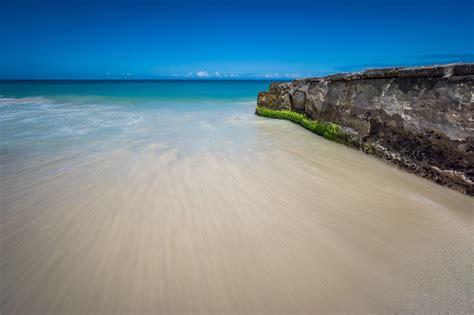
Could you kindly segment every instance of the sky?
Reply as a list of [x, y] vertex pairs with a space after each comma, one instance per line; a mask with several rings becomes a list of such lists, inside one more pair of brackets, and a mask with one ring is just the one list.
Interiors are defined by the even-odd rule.
[[0, 0], [0, 79], [157, 79], [164, 78], [187, 79], [271, 79], [326, 75], [331, 73], [357, 71], [374, 67], [409, 66], [461, 62], [474, 62], [474, 1], [456, 0], [443, 1], [439, 0], [366, 0], [356, 1], [342, 0], [322, 1], [274, 0], [213, 1], [89, 0]]

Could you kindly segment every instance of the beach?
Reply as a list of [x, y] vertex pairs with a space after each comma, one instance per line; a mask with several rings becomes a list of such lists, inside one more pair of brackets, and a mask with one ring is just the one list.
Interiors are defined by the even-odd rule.
[[1, 286], [0, 314], [57, 313], [241, 313], [245, 314], [308, 313], [473, 313], [474, 273], [474, 199], [398, 169], [373, 157], [322, 138], [290, 122], [254, 116], [257, 92], [268, 88], [269, 81], [213, 81], [59, 82], [0, 82], [1, 227], [0, 232]]

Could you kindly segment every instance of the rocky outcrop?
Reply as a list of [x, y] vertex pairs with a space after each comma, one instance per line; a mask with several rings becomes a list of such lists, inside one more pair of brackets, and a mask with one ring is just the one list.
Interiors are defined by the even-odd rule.
[[469, 195], [474, 195], [474, 64], [457, 64], [450, 65], [408, 68], [370, 69], [364, 72], [338, 74], [317, 78], [309, 78], [282, 83], [272, 83], [268, 92], [260, 92], [258, 96], [258, 106], [274, 109], [295, 111], [306, 115], [312, 119], [335, 123], [343, 127], [349, 136], [348, 145], [389, 160], [403, 168]]

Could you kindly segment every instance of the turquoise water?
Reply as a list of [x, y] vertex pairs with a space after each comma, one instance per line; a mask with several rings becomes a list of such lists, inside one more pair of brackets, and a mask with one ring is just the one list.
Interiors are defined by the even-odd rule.
[[474, 199], [409, 174], [372, 157], [317, 136], [290, 122], [254, 116], [257, 93], [268, 88], [269, 81], [161, 81], [156, 82], [44, 82], [0, 83], [0, 314], [230, 314], [439, 313], [467, 313], [473, 309], [472, 290], [472, 251], [474, 240], [472, 230]]
[[256, 92], [267, 89], [270, 81], [258, 81], [254, 80], [238, 81], [209, 80], [205, 81], [189, 80], [190, 81], [183, 80], [141, 81], [137, 80], [135, 81], [22, 81], [0, 82], [0, 92], [5, 96], [25, 97], [34, 96], [101, 96], [125, 100], [135, 99], [156, 101], [157, 100], [183, 100], [188, 101], [195, 100], [199, 101], [214, 100], [232, 100], [236, 101], [241, 100], [256, 99]]
[[212, 132], [218, 125], [222, 126], [223, 118], [228, 119], [248, 117], [253, 113], [258, 91], [267, 89], [270, 82], [260, 81], [122, 81], [117, 82], [103, 81], [66, 82], [45, 81], [40, 82], [0, 83], [0, 120], [2, 124], [2, 134], [0, 145], [4, 154], [31, 154], [39, 151], [43, 153], [74, 149], [91, 150], [123, 146], [139, 146], [155, 141], [177, 145], [184, 139], [182, 149], [191, 149], [199, 138], [202, 145], [211, 145], [216, 139]]

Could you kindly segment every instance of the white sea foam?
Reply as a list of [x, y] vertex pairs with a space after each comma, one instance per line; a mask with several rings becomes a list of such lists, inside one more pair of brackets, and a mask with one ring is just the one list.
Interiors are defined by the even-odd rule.
[[46, 104], [50, 104], [54, 102], [54, 100], [40, 96], [24, 97], [8, 97], [0, 96], [0, 106], [20, 105], [27, 104], [34, 104], [39, 105]]
[[[130, 128], [139, 125], [144, 119], [142, 114], [128, 111], [127, 107], [109, 104], [80, 103], [71, 98], [65, 98], [57, 99], [39, 96], [30, 97], [0, 97], [0, 120], [4, 126], [5, 130], [9, 129], [9, 134], [2, 139], [2, 143], [19, 143], [18, 141], [46, 140], [61, 139], [65, 141], [69, 138], [83, 137], [93, 133], [98, 134], [112, 130], [116, 134], [122, 132], [128, 132]], [[29, 130], [34, 132], [25, 134], [24, 130]], [[72, 103], [65, 100], [72, 99]]]

